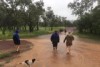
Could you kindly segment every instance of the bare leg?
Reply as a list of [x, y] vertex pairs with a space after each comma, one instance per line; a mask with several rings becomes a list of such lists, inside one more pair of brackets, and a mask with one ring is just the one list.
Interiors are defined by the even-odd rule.
[[53, 46], [53, 50], [57, 50], [57, 44], [54, 43]]
[[70, 52], [70, 46], [65, 47], [67, 48], [67, 54], [71, 53]]
[[57, 50], [57, 47], [54, 48]]
[[17, 51], [19, 51], [20, 47], [18, 44], [16, 52]]
[[68, 48], [70, 54], [70, 45]]
[[53, 47], [53, 50], [56, 50], [56, 47]]
[[57, 50], [57, 47], [53, 47], [53, 50]]

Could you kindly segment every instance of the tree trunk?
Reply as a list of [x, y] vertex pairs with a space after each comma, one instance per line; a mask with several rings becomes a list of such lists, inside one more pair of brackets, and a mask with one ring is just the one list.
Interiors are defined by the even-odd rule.
[[33, 27], [31, 23], [29, 26], [29, 32], [33, 32]]
[[53, 23], [51, 21], [50, 28], [51, 26], [51, 32], [53, 29]]
[[39, 22], [37, 22], [37, 27], [36, 25], [37, 28], [37, 32], [39, 29]]
[[27, 30], [27, 26], [24, 26], [25, 32]]
[[3, 35], [5, 35], [5, 31], [6, 31], [5, 27], [3, 27], [2, 32]]

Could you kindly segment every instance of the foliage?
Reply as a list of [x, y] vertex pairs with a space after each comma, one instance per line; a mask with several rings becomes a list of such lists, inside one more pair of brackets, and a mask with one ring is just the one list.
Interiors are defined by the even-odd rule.
[[85, 12], [90, 11], [93, 9], [93, 3], [97, 0], [74, 0], [74, 2], [68, 4], [68, 7], [72, 9], [72, 14], [77, 15], [79, 16], [84, 15]]
[[6, 57], [10, 57], [11, 54], [7, 53], [3, 53], [5, 54], [0, 54], [0, 59], [2, 59]]
[[100, 34], [100, 5], [98, 4], [99, 5], [93, 8], [93, 4], [97, 1], [98, 1], [99, 4], [100, 1], [99, 0], [74, 0], [74, 2], [73, 3], [69, 3], [68, 7], [72, 9], [72, 13], [76, 15], [78, 15], [78, 19], [76, 21], [75, 20], [73, 24], [76, 26], [78, 27], [76, 28], [80, 31], [78, 32], [85, 33], [89, 33], [93, 34], [98, 35]]
[[100, 35], [96, 35], [89, 33], [78, 33], [74, 34], [77, 35], [82, 38], [90, 39], [97, 42], [97, 41], [100, 42]]
[[37, 27], [39, 23], [38, 24], [39, 21], [38, 20], [40, 16], [41, 15], [42, 15], [44, 11], [43, 6], [43, 2], [42, 1], [38, 1], [34, 3], [33, 4], [32, 0], [2, 0], [0, 4], [0, 29], [2, 30], [3, 34], [5, 34], [5, 30], [10, 30], [21, 29], [23, 26], [25, 30], [27, 25], [28, 27], [29, 25], [29, 31], [32, 32], [36, 25]]
[[77, 20], [77, 25], [79, 32], [88, 33], [99, 35], [100, 33], [100, 6], [98, 6], [94, 8], [91, 12], [92, 13], [86, 13], [82, 16], [81, 17], [81, 18]]
[[[44, 4], [44, 2], [42, 0], [34, 2], [35, 1], [29, 0], [1, 0], [0, 5], [0, 32], [1, 30], [3, 35], [7, 35], [7, 31], [11, 31], [10, 32], [17, 30], [15, 29], [22, 31], [30, 33], [29, 32], [37, 31], [39, 30], [39, 26], [41, 26], [45, 27], [46, 30], [46, 27], [50, 27], [50, 30], [53, 30], [53, 27], [66, 26], [64, 27], [68, 26], [64, 24], [68, 24], [66, 23], [70, 24], [68, 20], [68, 23], [66, 19], [63, 19], [63, 17], [55, 15], [52, 9], [51, 10], [51, 6], [50, 8], [49, 6], [47, 11], [43, 8]], [[42, 18], [43, 22], [41, 20]]]

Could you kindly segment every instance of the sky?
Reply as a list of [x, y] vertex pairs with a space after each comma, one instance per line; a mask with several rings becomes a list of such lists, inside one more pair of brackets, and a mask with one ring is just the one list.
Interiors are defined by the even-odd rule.
[[[77, 17], [73, 15], [72, 14], [71, 8], [70, 10], [67, 6], [68, 4], [69, 3], [74, 1], [72, 0], [43, 0], [44, 4], [44, 8], [47, 9], [47, 7], [51, 7], [54, 12], [55, 15], [58, 15], [64, 17], [68, 17], [65, 19], [69, 20], [73, 20], [77, 19]], [[36, 1], [40, 1], [38, 0], [33, 0]]]

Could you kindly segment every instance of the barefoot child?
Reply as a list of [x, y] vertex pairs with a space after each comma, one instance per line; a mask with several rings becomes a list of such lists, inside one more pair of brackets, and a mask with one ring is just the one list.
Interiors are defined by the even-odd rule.
[[66, 46], [68, 51], [66, 52], [69, 53], [70, 53], [70, 49], [72, 45], [72, 40], [73, 42], [74, 38], [71, 34], [71, 32], [68, 32], [68, 35], [65, 37], [64, 42], [64, 44], [66, 40]]

